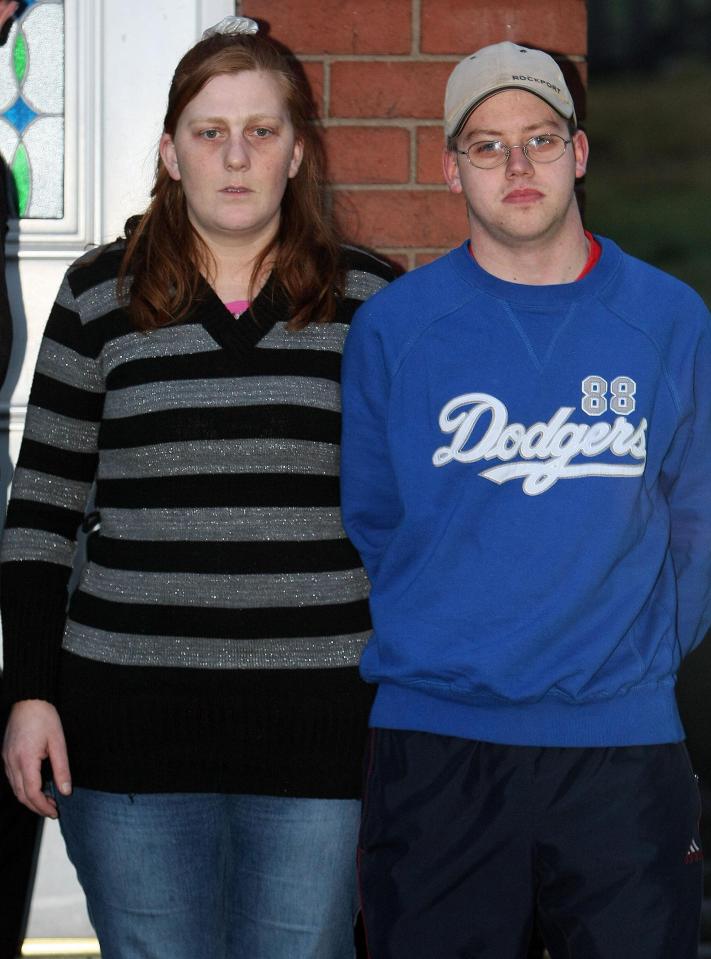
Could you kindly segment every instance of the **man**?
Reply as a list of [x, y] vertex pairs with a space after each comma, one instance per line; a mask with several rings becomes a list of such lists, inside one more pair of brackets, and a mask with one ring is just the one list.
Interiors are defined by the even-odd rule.
[[446, 90], [444, 172], [450, 190], [467, 201], [470, 240], [439, 260], [397, 281], [358, 311], [344, 358], [343, 504], [346, 527], [371, 576], [374, 633], [361, 662], [365, 678], [377, 684], [359, 856], [365, 924], [371, 959], [518, 959], [525, 956], [533, 926], [540, 926], [552, 959], [690, 959], [696, 955], [702, 876], [697, 787], [686, 753], [673, 692], [679, 659], [701, 639], [711, 619], [711, 348], [708, 312], [693, 290], [585, 232], [574, 196], [575, 180], [586, 172], [588, 140], [577, 127], [572, 99], [557, 64], [543, 52], [503, 42], [482, 49], [456, 66]]

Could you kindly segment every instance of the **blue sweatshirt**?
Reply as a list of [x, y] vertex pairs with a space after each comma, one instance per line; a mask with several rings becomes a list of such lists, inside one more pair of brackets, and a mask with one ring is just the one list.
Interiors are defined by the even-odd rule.
[[711, 622], [711, 341], [708, 309], [686, 285], [627, 255], [609, 240], [602, 240], [602, 259], [586, 277], [571, 284], [535, 286], [507, 283], [486, 273], [468, 255], [466, 244], [394, 283], [359, 308], [347, 341], [343, 373], [342, 492], [344, 523], [369, 572], [374, 632], [361, 660], [365, 679], [380, 684], [370, 724], [520, 745], [607, 746], [677, 741], [684, 737], [673, 693], [679, 661], [703, 637]]

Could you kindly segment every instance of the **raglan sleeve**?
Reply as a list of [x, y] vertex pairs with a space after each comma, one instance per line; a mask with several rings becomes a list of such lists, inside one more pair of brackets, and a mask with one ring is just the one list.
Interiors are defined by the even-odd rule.
[[702, 330], [686, 360], [687, 401], [684, 415], [662, 465], [662, 477], [670, 511], [670, 546], [677, 583], [677, 628], [682, 654], [686, 655], [702, 640], [711, 626], [711, 387], [711, 327], [708, 311], [702, 306]]
[[388, 411], [391, 387], [391, 376], [380, 321], [383, 308], [377, 296], [357, 310], [345, 343], [342, 378], [343, 426], [341, 460], [341, 490], [344, 527], [360, 554], [372, 584], [376, 581], [382, 555], [398, 523], [401, 510], [395, 474], [391, 461], [388, 439]]
[[8, 703], [30, 698], [54, 701], [56, 675], [66, 613], [67, 593], [79, 529], [96, 470], [98, 435], [104, 399], [104, 386], [98, 355], [66, 276], [51, 312], [40, 347], [29, 400], [23, 438], [14, 475], [2, 544], [0, 586], [4, 655], [4, 695]]

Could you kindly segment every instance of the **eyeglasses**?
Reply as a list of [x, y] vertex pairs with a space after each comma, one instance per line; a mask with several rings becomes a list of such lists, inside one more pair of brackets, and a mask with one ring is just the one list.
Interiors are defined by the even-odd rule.
[[476, 141], [465, 150], [456, 150], [457, 154], [466, 155], [470, 164], [476, 167], [484, 169], [494, 168], [507, 162], [513, 149], [519, 148], [531, 163], [551, 163], [561, 158], [572, 141], [554, 134], [543, 134], [532, 137], [523, 144], [510, 146], [501, 141]]

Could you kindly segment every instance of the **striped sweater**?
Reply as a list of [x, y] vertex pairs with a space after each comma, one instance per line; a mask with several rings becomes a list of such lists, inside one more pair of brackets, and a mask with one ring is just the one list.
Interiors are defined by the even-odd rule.
[[[357, 675], [357, 661], [370, 629], [365, 572], [342, 527], [339, 504], [340, 364], [343, 339], [356, 306], [392, 278], [388, 266], [362, 251], [346, 247], [349, 279], [334, 323], [287, 330], [288, 306], [278, 286], [270, 280], [247, 313], [235, 320], [208, 285], [183, 323], [147, 333], [137, 332], [116, 299], [116, 278], [123, 247], [115, 243], [77, 261], [68, 271], [54, 305], [40, 350], [8, 512], [2, 552], [2, 599], [6, 692], [11, 702], [34, 697], [54, 702], [61, 713], [75, 785], [120, 792], [212, 791], [332, 797], [358, 795], [361, 749], [372, 695]], [[90, 509], [85, 558], [66, 606], [78, 529]]]

